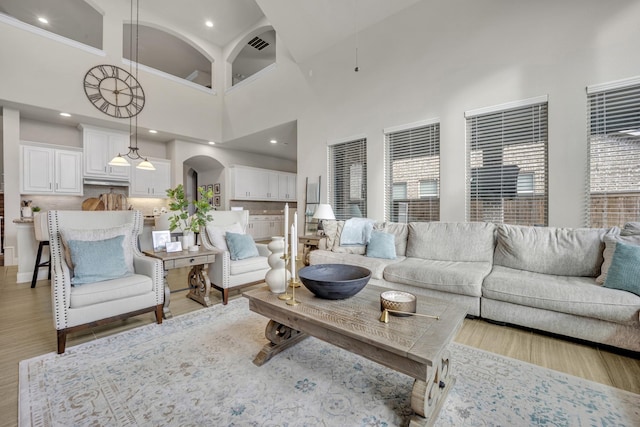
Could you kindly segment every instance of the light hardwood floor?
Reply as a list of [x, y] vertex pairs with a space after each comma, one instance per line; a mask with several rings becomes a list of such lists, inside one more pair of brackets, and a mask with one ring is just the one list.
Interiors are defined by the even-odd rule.
[[[500, 354], [640, 394], [640, 359], [629, 357], [592, 347], [519, 329], [491, 324], [482, 320], [466, 320], [455, 341]], [[56, 336], [51, 315], [51, 301], [49, 280], [38, 281], [36, 289], [30, 289], [30, 283], [16, 284], [17, 267], [0, 267], [0, 397], [0, 426], [16, 426], [18, 414], [18, 361], [56, 351]], [[67, 347], [129, 329], [154, 322], [153, 313], [69, 335]], [[187, 269], [179, 269], [170, 271], [169, 282], [172, 291], [170, 308], [174, 316], [201, 309], [201, 305], [185, 297], [187, 290], [178, 290], [186, 287]], [[212, 303], [220, 303], [220, 292], [213, 290], [211, 294]], [[231, 299], [241, 296], [240, 291], [231, 292]]]

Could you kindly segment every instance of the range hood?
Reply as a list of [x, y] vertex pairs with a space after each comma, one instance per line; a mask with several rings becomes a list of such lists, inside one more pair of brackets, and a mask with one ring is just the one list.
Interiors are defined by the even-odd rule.
[[103, 186], [112, 187], [129, 187], [129, 182], [127, 181], [111, 180], [107, 179], [93, 178], [84, 178], [83, 183], [85, 185]]

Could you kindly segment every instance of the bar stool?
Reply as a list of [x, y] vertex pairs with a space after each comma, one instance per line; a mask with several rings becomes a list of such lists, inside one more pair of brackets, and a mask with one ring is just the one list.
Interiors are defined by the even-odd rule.
[[49, 246], [48, 219], [46, 212], [34, 214], [34, 227], [35, 239], [39, 242], [31, 284], [31, 288], [35, 288], [39, 270], [42, 267], [48, 267], [48, 279], [51, 280], [51, 265], [50, 260], [41, 263], [42, 252], [44, 246]]

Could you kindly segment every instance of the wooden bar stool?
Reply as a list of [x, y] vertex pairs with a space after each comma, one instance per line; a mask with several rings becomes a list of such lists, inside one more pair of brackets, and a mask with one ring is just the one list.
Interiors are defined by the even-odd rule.
[[40, 267], [48, 267], [48, 279], [51, 280], [51, 266], [50, 259], [41, 263], [42, 253], [44, 246], [49, 246], [48, 219], [47, 213], [34, 213], [34, 230], [36, 241], [39, 242], [31, 284], [31, 288], [35, 288]]

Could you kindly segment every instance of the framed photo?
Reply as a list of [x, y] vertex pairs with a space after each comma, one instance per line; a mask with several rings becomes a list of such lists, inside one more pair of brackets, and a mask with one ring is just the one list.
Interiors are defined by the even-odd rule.
[[[213, 190], [214, 186], [211, 184], [206, 185], [206, 191], [211, 191], [213, 194]], [[213, 198], [209, 198], [211, 199], [208, 199], [208, 202], [211, 206], [213, 203]]]
[[184, 249], [182, 249], [182, 245], [180, 241], [175, 241], [177, 242], [167, 242], [166, 245], [166, 251], [167, 253], [174, 252], [180, 252]]
[[220, 207], [221, 205], [221, 201], [220, 196], [214, 196], [214, 206], [216, 207]]
[[153, 248], [154, 252], [158, 252], [166, 250], [167, 244], [171, 242], [171, 236], [169, 230], [161, 230], [159, 231], [152, 231]]
[[218, 195], [221, 194], [221, 190], [220, 183], [215, 183], [213, 186], [213, 188], [214, 194]]

